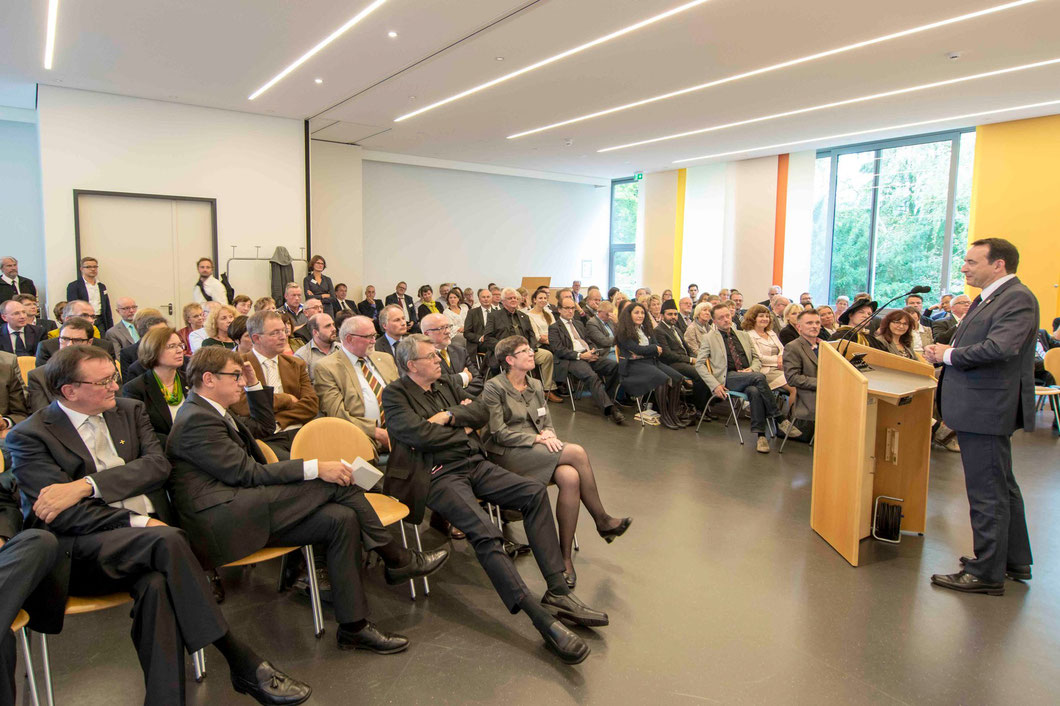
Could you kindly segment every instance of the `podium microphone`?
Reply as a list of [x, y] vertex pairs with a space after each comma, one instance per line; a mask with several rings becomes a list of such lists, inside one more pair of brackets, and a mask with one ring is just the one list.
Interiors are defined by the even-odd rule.
[[[857, 332], [868, 324], [873, 318], [872, 314], [870, 316], [847, 332], [839, 341], [846, 341], [846, 345], [840, 354], [845, 358], [852, 336], [855, 336]], [[898, 299], [915, 294], [923, 294], [931, 292], [931, 286], [917, 285], [907, 292], [896, 296], [877, 309], [877, 311], [886, 307]]]

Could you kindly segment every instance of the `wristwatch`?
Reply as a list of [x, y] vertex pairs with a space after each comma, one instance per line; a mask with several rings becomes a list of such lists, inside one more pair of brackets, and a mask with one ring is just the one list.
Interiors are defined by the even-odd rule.
[[446, 410], [447, 415], [448, 413], [448, 418], [446, 422], [446, 425], [451, 425], [452, 422], [454, 418], [453, 412]]

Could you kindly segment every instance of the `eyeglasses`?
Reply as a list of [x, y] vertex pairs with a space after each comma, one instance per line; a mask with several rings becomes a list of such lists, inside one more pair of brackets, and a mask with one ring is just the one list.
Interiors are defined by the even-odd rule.
[[370, 342], [374, 342], [379, 337], [375, 334], [360, 334], [352, 333], [347, 335], [349, 335], [354, 337], [363, 339]]
[[519, 350], [513, 351], [512, 355], [515, 356], [520, 355], [526, 353], [532, 353], [532, 349], [528, 347], [524, 348], [520, 348]]
[[436, 359], [440, 357], [437, 351], [433, 351], [425, 356], [414, 357], [409, 359], [410, 361], [415, 360], [423, 360]]
[[234, 372], [218, 372], [213, 374], [224, 376], [232, 376], [235, 382], [239, 382], [243, 375], [243, 371], [236, 371]]
[[447, 330], [450, 328], [447, 326], [443, 327], [440, 327], [428, 329], [424, 329], [422, 333], [428, 334]]
[[118, 312], [119, 311], [134, 311], [138, 310], [138, 306], [137, 305], [133, 305], [131, 306], [121, 307], [117, 307]]
[[176, 343], [172, 344], [167, 344], [164, 349], [168, 351], [184, 350], [184, 347], [182, 343]]
[[269, 337], [277, 337], [286, 335], [286, 329], [278, 329], [276, 330], [263, 332], [261, 335]]
[[75, 380], [71, 383], [93, 385], [101, 388], [105, 388], [113, 384], [117, 384], [120, 378], [118, 373], [116, 371], [114, 374], [100, 381], [93, 381]]
[[59, 339], [61, 343], [65, 343], [69, 345], [82, 344], [90, 343], [88, 338], [73, 338], [62, 336], [60, 336]]

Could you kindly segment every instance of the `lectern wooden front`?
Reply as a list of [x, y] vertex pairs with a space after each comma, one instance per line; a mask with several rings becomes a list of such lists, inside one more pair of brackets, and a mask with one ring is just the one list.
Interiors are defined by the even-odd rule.
[[[873, 500], [880, 495], [902, 498], [902, 531], [925, 532], [933, 401], [936, 382], [932, 366], [856, 344], [844, 342], [819, 346], [811, 515], [811, 527], [851, 564], [857, 567], [860, 541], [871, 535]], [[871, 370], [859, 371], [848, 359], [861, 353]]]

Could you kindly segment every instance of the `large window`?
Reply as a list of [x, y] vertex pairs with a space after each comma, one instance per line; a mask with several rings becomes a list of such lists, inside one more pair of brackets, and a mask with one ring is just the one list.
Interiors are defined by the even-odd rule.
[[952, 132], [820, 151], [816, 165], [811, 270], [811, 291], [816, 301], [834, 302], [837, 296], [869, 291], [880, 303], [923, 283], [933, 288], [929, 300], [964, 286], [959, 271], [967, 241], [967, 231], [975, 137], [975, 132]]
[[632, 294], [636, 286], [635, 273], [635, 254], [640, 181], [631, 178], [612, 181], [611, 190], [610, 242], [609, 251], [609, 278], [610, 286], [619, 288], [628, 294]]

